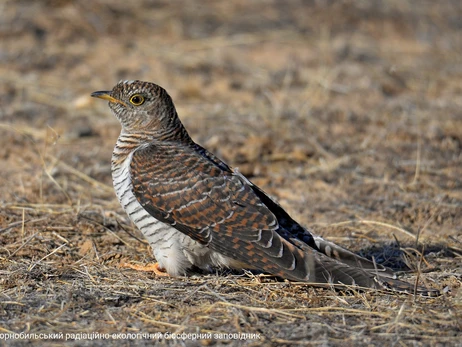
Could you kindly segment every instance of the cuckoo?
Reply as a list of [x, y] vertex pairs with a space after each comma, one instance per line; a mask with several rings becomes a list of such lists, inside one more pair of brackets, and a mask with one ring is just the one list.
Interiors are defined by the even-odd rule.
[[173, 101], [165, 89], [153, 83], [135, 80], [119, 82], [111, 91], [95, 91], [91, 96], [107, 100], [111, 111], [121, 123], [122, 129], [112, 154], [112, 169], [113, 183], [117, 197], [125, 211], [150, 244], [157, 262], [155, 269], [171, 276], [184, 276], [194, 267], [206, 270], [215, 268], [248, 269], [269, 273], [288, 280], [308, 282], [322, 286], [341, 285], [381, 289], [402, 292], [415, 292], [427, 296], [438, 296], [438, 290], [418, 287], [397, 279], [392, 270], [355, 254], [311, 232], [298, 223], [272, 198], [238, 171], [198, 144], [194, 142], [179, 119]]

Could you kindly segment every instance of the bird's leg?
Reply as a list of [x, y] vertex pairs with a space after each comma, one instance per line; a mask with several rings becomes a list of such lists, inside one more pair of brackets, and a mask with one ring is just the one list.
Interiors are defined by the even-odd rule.
[[123, 263], [119, 266], [125, 268], [130, 268], [138, 271], [142, 271], [153, 272], [158, 276], [168, 277], [170, 275], [164, 270], [166, 269], [161, 268], [158, 262], [157, 262], [153, 264], [149, 264], [145, 266], [141, 265], [127, 263]]

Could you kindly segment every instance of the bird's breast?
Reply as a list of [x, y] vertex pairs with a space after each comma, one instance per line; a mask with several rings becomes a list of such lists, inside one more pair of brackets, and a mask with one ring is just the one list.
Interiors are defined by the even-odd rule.
[[138, 201], [133, 192], [130, 171], [130, 165], [132, 158], [133, 152], [127, 155], [122, 161], [115, 149], [113, 156], [112, 169], [113, 183], [117, 197], [122, 206], [133, 222], [143, 234], [153, 249], [154, 256], [161, 266], [166, 269], [169, 274], [176, 276], [185, 274], [187, 269], [194, 265], [203, 268], [209, 268], [209, 266], [222, 266], [234, 268], [240, 268], [244, 267], [242, 263], [222, 255], [195, 241], [188, 236], [175, 229], [172, 225], [161, 222], [148, 213]]
[[112, 161], [112, 169], [113, 183], [115, 191], [120, 203], [133, 222], [150, 242], [149, 238], [164, 224], [149, 214], [138, 201], [133, 192], [130, 171], [130, 163], [132, 158], [132, 154], [129, 154], [119, 165], [117, 161]]

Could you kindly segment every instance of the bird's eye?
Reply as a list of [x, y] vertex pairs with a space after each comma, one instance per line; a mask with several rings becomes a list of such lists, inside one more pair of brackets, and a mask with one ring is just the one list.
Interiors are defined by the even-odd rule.
[[134, 94], [136, 95], [131, 96], [129, 100], [131, 104], [135, 105], [133, 106], [138, 106], [142, 105], [145, 101], [145, 97], [139, 94]]

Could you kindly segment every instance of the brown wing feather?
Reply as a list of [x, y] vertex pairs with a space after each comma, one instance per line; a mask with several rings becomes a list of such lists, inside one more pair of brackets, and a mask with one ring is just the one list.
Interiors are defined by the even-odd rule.
[[131, 165], [131, 176], [135, 195], [143, 207], [156, 218], [172, 225], [195, 240], [203, 243], [223, 254], [275, 275], [294, 280], [351, 284], [355, 283], [367, 287], [377, 287], [374, 277], [358, 268], [353, 268], [326, 256], [308, 247], [303, 251], [292, 243], [282, 237], [278, 232], [287, 233], [279, 225], [276, 217], [262, 202], [248, 183], [238, 175], [234, 175], [231, 171], [225, 171], [193, 149], [163, 143], [160, 147], [153, 144], [138, 150], [133, 155]]
[[[253, 191], [261, 201], [271, 212], [276, 218], [281, 228], [278, 231], [284, 239], [293, 241], [294, 239], [305, 244], [302, 249], [310, 248], [322, 253], [343, 263], [350, 266], [357, 267], [375, 274], [379, 273], [382, 276], [395, 278], [392, 270], [381, 265], [368, 260], [355, 254], [350, 251], [311, 233], [295, 221], [290, 216], [279, 204], [269, 197], [266, 193], [243, 176], [238, 173], [246, 183], [250, 185]], [[194, 150], [202, 156], [223, 170], [230, 173], [233, 172], [229, 166], [204, 148], [194, 143]], [[280, 230], [284, 231], [283, 235]]]
[[[266, 272], [288, 279], [315, 283], [354, 284], [364, 287], [412, 292], [414, 287], [405, 282], [384, 278], [375, 271], [362, 268], [366, 263], [354, 254], [326, 241], [327, 246], [335, 246], [332, 250], [345, 251], [346, 257], [354, 256], [345, 263], [334, 257], [327, 256], [323, 250], [312, 246], [304, 240], [312, 236], [305, 230], [299, 238], [299, 226], [292, 230], [286, 230], [292, 225], [286, 212], [258, 188], [239, 175], [234, 174], [223, 162], [216, 163], [216, 159], [198, 151], [196, 147], [184, 147], [166, 143], [159, 146], [151, 144], [134, 152], [131, 164], [131, 176], [135, 196], [143, 207], [156, 218], [175, 227], [179, 231], [223, 254]], [[427, 296], [438, 296], [440, 291], [418, 287], [417, 293]], [[355, 263], [359, 266], [350, 266]]]

